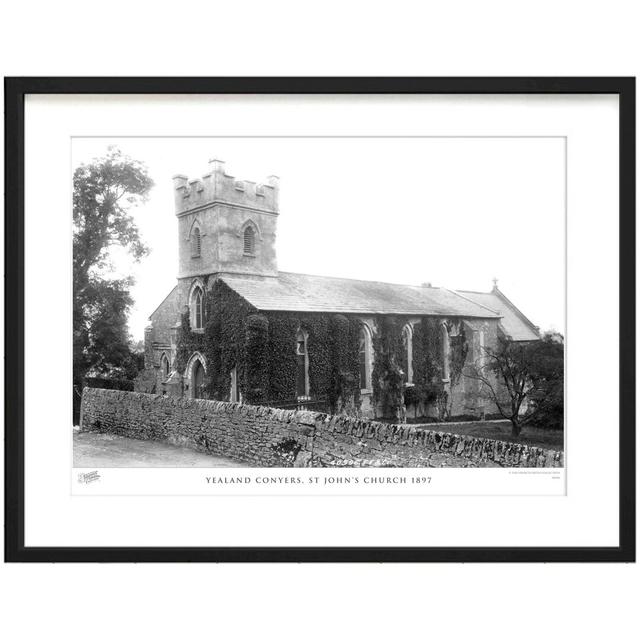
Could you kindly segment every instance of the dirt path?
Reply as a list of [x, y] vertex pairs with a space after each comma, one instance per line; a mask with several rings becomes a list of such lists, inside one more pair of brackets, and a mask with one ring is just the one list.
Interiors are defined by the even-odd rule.
[[74, 444], [73, 456], [74, 460], [74, 467], [83, 468], [144, 467], [236, 467], [247, 466], [226, 458], [213, 456], [173, 445], [154, 441], [144, 441], [106, 434], [100, 434], [88, 432], [74, 432], [73, 440]]

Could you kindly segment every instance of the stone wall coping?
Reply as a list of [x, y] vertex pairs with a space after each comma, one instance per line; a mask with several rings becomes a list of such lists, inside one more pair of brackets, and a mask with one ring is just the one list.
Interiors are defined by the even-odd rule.
[[425, 428], [431, 430], [435, 427], [457, 426], [464, 425], [475, 425], [485, 423], [485, 424], [490, 423], [492, 424], [497, 423], [510, 423], [509, 419], [492, 419], [490, 420], [468, 420], [460, 421], [442, 422], [420, 423], [413, 423], [410, 425], [419, 428]]
[[[525, 444], [452, 433], [432, 428], [442, 427], [457, 423], [434, 423], [423, 425], [415, 425], [387, 423], [341, 415], [334, 415], [304, 410], [294, 410], [213, 400], [201, 399], [176, 398], [145, 393], [84, 387], [83, 392], [83, 406], [86, 397], [92, 395], [98, 396], [103, 395], [124, 398], [138, 396], [141, 401], [164, 403], [175, 406], [192, 407], [201, 410], [207, 408], [215, 413], [236, 413], [250, 416], [271, 418], [282, 423], [293, 423], [301, 426], [307, 433], [310, 427], [313, 432], [339, 433], [364, 438], [374, 438], [381, 442], [425, 442], [430, 441], [436, 444], [437, 448], [443, 444], [461, 451], [469, 448], [484, 451], [488, 449], [499, 451], [506, 448], [525, 457], [531, 454], [561, 462], [564, 460], [564, 452], [532, 446]], [[456, 424], [477, 424], [481, 421], [470, 421]], [[81, 420], [80, 429], [84, 428]]]

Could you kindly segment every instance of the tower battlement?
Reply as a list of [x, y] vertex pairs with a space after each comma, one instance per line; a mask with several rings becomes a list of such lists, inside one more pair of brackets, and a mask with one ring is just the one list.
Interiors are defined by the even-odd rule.
[[186, 288], [193, 277], [222, 273], [239, 273], [266, 276], [278, 275], [275, 244], [278, 214], [279, 179], [275, 176], [270, 176], [262, 183], [238, 179], [227, 172], [223, 161], [215, 159], [209, 161], [209, 172], [200, 179], [190, 179], [184, 175], [173, 176], [175, 211], [178, 222], [178, 256], [179, 260], [178, 277]]
[[247, 180], [241, 180], [227, 173], [224, 160], [212, 159], [209, 163], [209, 172], [200, 179], [189, 180], [187, 176], [179, 174], [173, 177], [176, 215], [180, 217], [197, 209], [208, 207], [217, 203], [268, 213], [278, 214], [279, 186], [279, 178], [273, 175], [268, 177], [264, 183], [258, 183]]

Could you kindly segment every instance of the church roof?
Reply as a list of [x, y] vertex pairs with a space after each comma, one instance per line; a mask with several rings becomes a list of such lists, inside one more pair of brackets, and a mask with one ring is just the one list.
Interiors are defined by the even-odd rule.
[[176, 284], [163, 300], [149, 316], [149, 320], [153, 320], [156, 313], [165, 305], [170, 304], [174, 306], [177, 312], [178, 288]]
[[496, 288], [492, 291], [487, 293], [470, 291], [459, 291], [457, 293], [467, 299], [495, 312], [502, 316], [501, 321], [502, 328], [507, 336], [515, 341], [531, 341], [540, 339], [539, 331], [537, 327], [520, 312], [502, 292]]
[[270, 311], [321, 312], [371, 314], [423, 315], [498, 318], [501, 314], [445, 288], [405, 285], [283, 272], [279, 272], [278, 277], [261, 277], [230, 274], [225, 274], [220, 277], [226, 284], [258, 310]]

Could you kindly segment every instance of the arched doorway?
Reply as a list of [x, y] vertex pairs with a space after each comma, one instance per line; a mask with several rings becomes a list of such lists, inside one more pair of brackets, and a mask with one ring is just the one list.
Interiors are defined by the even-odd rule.
[[207, 363], [203, 356], [198, 352], [194, 352], [187, 363], [185, 371], [185, 388], [187, 397], [192, 398], [199, 398], [208, 399], [208, 394], [206, 387]]
[[196, 360], [193, 366], [192, 373], [192, 393], [194, 398], [203, 398], [205, 390], [204, 387], [204, 368], [199, 360]]

